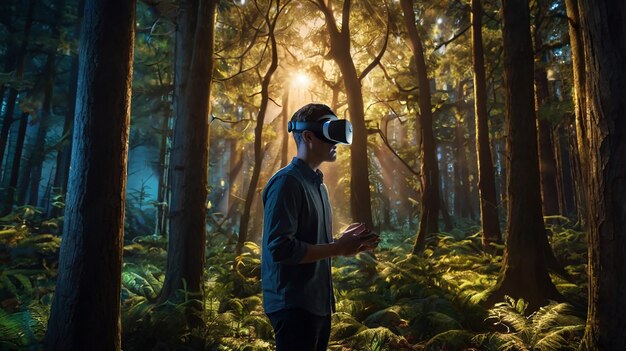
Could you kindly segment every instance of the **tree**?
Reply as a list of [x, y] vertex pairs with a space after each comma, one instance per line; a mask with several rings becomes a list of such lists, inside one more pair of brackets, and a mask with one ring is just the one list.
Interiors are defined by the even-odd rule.
[[584, 116], [586, 109], [585, 93], [586, 77], [584, 58], [584, 50], [581, 30], [579, 9], [576, 0], [565, 0], [566, 9], [568, 21], [568, 28], [570, 40], [570, 47], [572, 54], [573, 89], [575, 112], [575, 125], [576, 129], [575, 134], [577, 140], [575, 144], [578, 149], [572, 150], [573, 158], [575, 184], [577, 185], [576, 196], [576, 204], [579, 222], [585, 226], [587, 219], [587, 205], [584, 191], [580, 191], [587, 183], [586, 178], [587, 168], [584, 155], [588, 149], [585, 127]]
[[487, 96], [482, 37], [482, 11], [481, 0], [472, 0], [471, 5], [471, 19], [472, 48], [474, 79], [474, 103], [476, 124], [476, 149], [478, 164], [478, 187], [480, 196], [481, 219], [483, 232], [482, 237], [483, 250], [487, 250], [490, 243], [498, 243], [502, 241], [502, 236], [499, 224], [495, 180], [495, 176], [490, 147], [487, 102]]
[[[75, 112], [75, 106], [77, 90], [78, 76], [78, 55], [72, 54], [69, 79], [69, 90], [66, 99], [66, 108], [61, 138], [59, 142], [53, 187], [56, 193], [61, 195], [65, 198], [69, 176], [72, 148], [72, 138], [73, 120]], [[79, 38], [82, 22], [82, 17], [84, 10], [85, 0], [78, 0], [78, 16], [74, 28], [73, 39]], [[48, 217], [57, 216], [60, 212], [57, 206], [51, 206], [48, 211]]]
[[180, 302], [183, 297], [182, 291], [192, 297], [196, 303], [188, 304], [187, 317], [191, 326], [199, 326], [203, 322], [197, 312], [202, 311], [202, 301], [204, 263], [205, 257], [207, 182], [208, 171], [210, 98], [213, 67], [213, 52], [215, 33], [216, 0], [187, 0], [181, 2], [177, 21], [176, 34], [174, 105], [175, 119], [169, 173], [171, 188], [169, 234], [167, 266], [164, 284], [159, 298], [161, 302], [169, 301]]
[[[236, 253], [240, 254], [244, 244], [248, 239], [248, 225], [250, 218], [251, 211], [257, 191], [264, 154], [263, 149], [263, 129], [269, 101], [270, 100], [269, 89], [272, 77], [278, 66], [278, 56], [276, 38], [275, 34], [276, 24], [280, 14], [288, 4], [288, 0], [281, 5], [280, 0], [276, 0], [273, 18], [270, 18], [271, 10], [275, 3], [271, 0], [264, 15], [264, 22], [267, 29], [270, 41], [270, 49], [271, 55], [270, 64], [262, 79], [261, 88], [261, 102], [256, 121], [254, 144], [254, 160], [252, 176], [247, 190], [244, 211], [241, 218], [239, 235], [236, 249]], [[257, 10], [259, 6], [255, 1]]]
[[[18, 90], [13, 87], [9, 88], [4, 117], [0, 131], [0, 169], [2, 169], [2, 165], [7, 144], [9, 132], [13, 122], [14, 109], [18, 95]], [[25, 57], [33, 22], [33, 18], [35, 6], [35, 0], [31, 0], [28, 5], [22, 40], [19, 48], [17, 52], [15, 68], [16, 73], [15, 74], [17, 80], [21, 80], [24, 72]], [[14, 187], [7, 192], [6, 196], [10, 196], [11, 200], [5, 198], [5, 202], [0, 210], [0, 215], [5, 215], [11, 211], [13, 202]]]
[[584, 64], [586, 75], [584, 91], [586, 112], [582, 117], [585, 134], [578, 136], [587, 142], [585, 157], [587, 176], [587, 190], [589, 213], [589, 230], [588, 234], [589, 250], [589, 301], [586, 331], [581, 348], [585, 350], [620, 350], [626, 348], [626, 302], [620, 292], [626, 290], [626, 262], [623, 257], [626, 246], [626, 159], [626, 73], [623, 69], [626, 65], [626, 2], [605, 0], [591, 2], [579, 1], [582, 40], [584, 49]]
[[533, 55], [530, 31], [530, 15], [527, 0], [503, 0], [503, 33], [505, 81], [506, 89], [506, 125], [508, 160], [507, 168], [508, 192], [507, 236], [502, 269], [499, 280], [488, 301], [490, 303], [498, 301], [505, 295], [528, 300], [530, 310], [534, 310], [548, 302], [549, 299], [562, 300], [561, 296], [552, 282], [548, 272], [548, 265], [554, 263], [553, 255], [549, 245], [542, 217], [537, 139], [536, 134], [536, 117], [534, 109], [533, 68]]
[[535, 92], [535, 105], [537, 117], [537, 134], [539, 149], [541, 189], [543, 214], [546, 216], [556, 215], [560, 213], [558, 200], [557, 179], [557, 167], [554, 152], [554, 144], [551, 121], [539, 113], [550, 101], [550, 92], [548, 82], [547, 72], [544, 66], [547, 62], [547, 54], [543, 39], [543, 29], [546, 18], [546, 4], [540, 0], [537, 3], [537, 13], [534, 19], [534, 47], [539, 64], [535, 65], [534, 70]]
[[73, 190], [68, 194], [56, 289], [45, 339], [45, 347], [49, 350], [120, 350], [121, 273], [130, 104], [135, 18], [135, 2], [124, 0], [88, 0], [85, 7], [85, 30], [81, 40], [79, 79], [74, 135], [74, 146], [69, 184]]
[[438, 218], [440, 204], [439, 187], [439, 173], [436, 152], [436, 144], [432, 129], [433, 120], [430, 88], [422, 43], [415, 22], [415, 14], [413, 8], [413, 0], [401, 0], [404, 21], [408, 31], [409, 45], [411, 49], [416, 63], [419, 92], [419, 117], [421, 129], [421, 174], [422, 190], [421, 212], [419, 229], [413, 251], [415, 253], [421, 252], [425, 245], [426, 237], [439, 231]]
[[368, 165], [367, 142], [367, 131], [365, 123], [365, 115], [362, 91], [362, 81], [367, 75], [379, 62], [386, 50], [389, 31], [389, 23], [387, 23], [387, 31], [381, 50], [374, 60], [359, 74], [351, 53], [351, 38], [350, 23], [352, 0], [344, 0], [341, 17], [341, 28], [340, 30], [330, 1], [320, 0], [315, 0], [315, 4], [323, 14], [330, 43], [330, 49], [328, 56], [332, 58], [341, 72], [348, 104], [349, 115], [354, 131], [353, 142], [350, 148], [351, 163], [350, 182], [351, 191], [350, 198], [352, 220], [356, 222], [363, 222], [369, 227], [373, 227], [370, 187]]

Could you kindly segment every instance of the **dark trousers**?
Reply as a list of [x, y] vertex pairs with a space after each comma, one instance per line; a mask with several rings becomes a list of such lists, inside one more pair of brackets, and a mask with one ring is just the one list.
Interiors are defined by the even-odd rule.
[[267, 314], [275, 332], [276, 344], [276, 351], [326, 351], [330, 334], [331, 319], [330, 315], [324, 316], [319, 316], [302, 309], [288, 309]]

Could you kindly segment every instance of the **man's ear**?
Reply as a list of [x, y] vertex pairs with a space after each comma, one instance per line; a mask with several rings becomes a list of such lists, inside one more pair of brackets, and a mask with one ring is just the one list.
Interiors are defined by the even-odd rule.
[[303, 142], [308, 143], [312, 141], [312, 139], [313, 133], [309, 131], [306, 130], [302, 132], [302, 138]]

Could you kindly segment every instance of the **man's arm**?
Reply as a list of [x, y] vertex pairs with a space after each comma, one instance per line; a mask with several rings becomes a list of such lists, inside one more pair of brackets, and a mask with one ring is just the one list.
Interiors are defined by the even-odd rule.
[[374, 249], [377, 245], [379, 241], [378, 235], [373, 234], [363, 223], [355, 223], [350, 226], [343, 232], [341, 237], [332, 243], [315, 245], [311, 244], [307, 244], [307, 251], [299, 264], [309, 263], [336, 256], [353, 256], [360, 252]]

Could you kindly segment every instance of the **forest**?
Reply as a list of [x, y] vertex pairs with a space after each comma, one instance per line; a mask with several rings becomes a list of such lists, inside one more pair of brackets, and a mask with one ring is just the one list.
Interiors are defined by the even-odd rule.
[[275, 350], [274, 332], [262, 306], [261, 247], [264, 220], [261, 193], [271, 176], [292, 161], [297, 147], [286, 127], [294, 112], [307, 103], [321, 102], [352, 123], [354, 138], [351, 146], [337, 146], [337, 161], [321, 165], [332, 206], [333, 234], [354, 222], [363, 223], [381, 235], [377, 249], [331, 260], [336, 311], [332, 316], [329, 350], [626, 350], [626, 1], [616, 0], [2, 0], [0, 12], [0, 350]]

